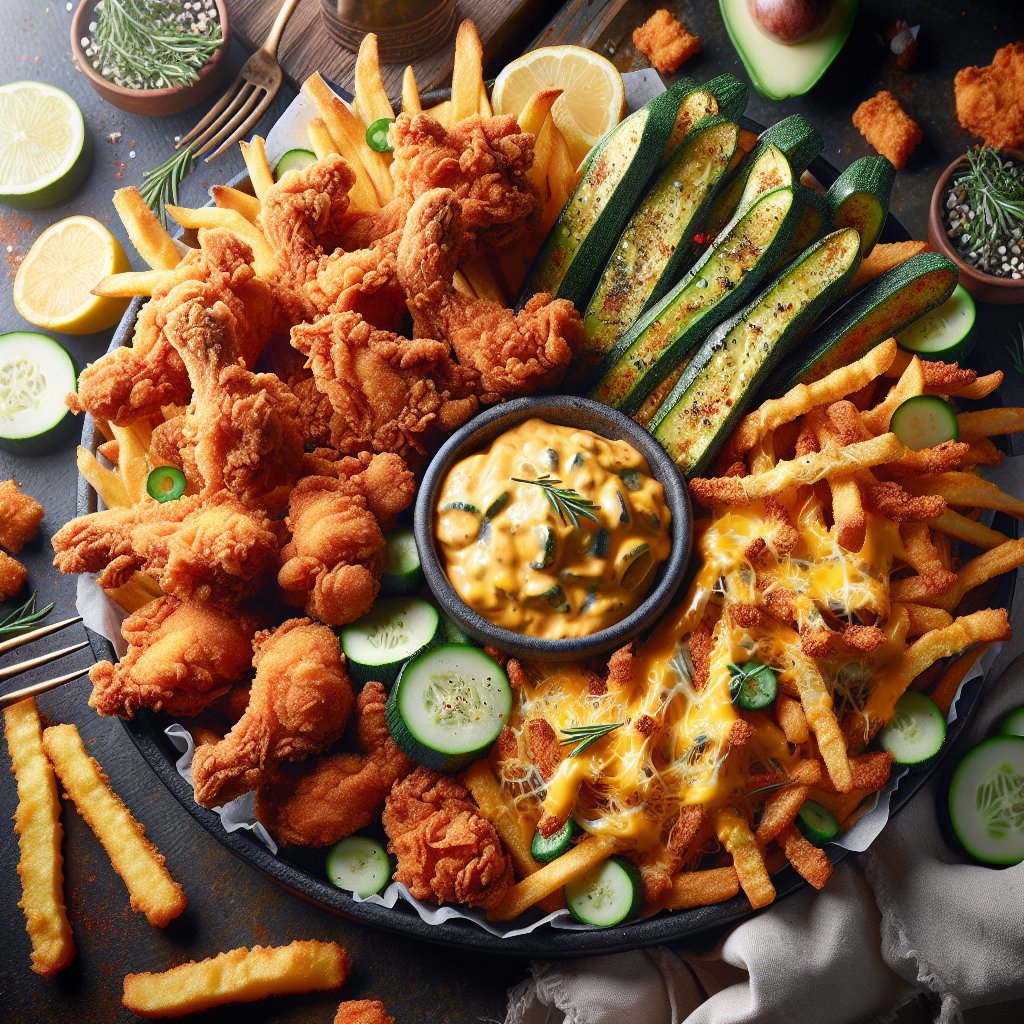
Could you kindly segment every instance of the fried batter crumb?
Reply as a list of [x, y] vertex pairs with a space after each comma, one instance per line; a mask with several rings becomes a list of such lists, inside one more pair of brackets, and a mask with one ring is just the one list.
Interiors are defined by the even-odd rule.
[[644, 24], [634, 29], [632, 38], [635, 48], [646, 56], [657, 71], [662, 74], [672, 74], [688, 59], [701, 51], [700, 37], [689, 32], [684, 24], [666, 9], [658, 9]]
[[13, 596], [19, 592], [23, 586], [27, 577], [27, 569], [16, 559], [0, 549], [0, 599], [5, 599]]
[[1024, 42], [1015, 42], [1001, 48], [996, 53], [991, 64], [983, 67], [971, 66], [961, 69], [954, 78], [956, 112], [960, 126], [996, 148], [1015, 148], [1024, 145]]
[[924, 136], [918, 124], [904, 111], [895, 97], [883, 89], [873, 97], [861, 103], [854, 113], [852, 119], [854, 125], [874, 149], [890, 160], [897, 169], [903, 169]]

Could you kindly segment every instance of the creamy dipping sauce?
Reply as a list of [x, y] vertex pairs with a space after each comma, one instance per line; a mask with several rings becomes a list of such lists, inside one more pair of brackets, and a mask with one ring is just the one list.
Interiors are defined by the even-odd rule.
[[587, 636], [619, 622], [639, 606], [655, 581], [658, 566], [670, 555], [670, 515], [662, 486], [652, 475], [646, 459], [625, 441], [608, 439], [590, 431], [531, 418], [496, 438], [487, 449], [461, 460], [448, 471], [437, 500], [435, 530], [446, 575], [463, 601], [495, 625], [543, 640]]

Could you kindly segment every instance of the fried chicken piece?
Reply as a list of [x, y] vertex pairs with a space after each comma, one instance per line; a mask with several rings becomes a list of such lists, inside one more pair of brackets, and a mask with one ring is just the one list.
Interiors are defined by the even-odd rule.
[[1024, 42], [1013, 42], [997, 50], [991, 64], [983, 67], [971, 66], [961, 69], [954, 78], [956, 112], [960, 126], [969, 132], [982, 138], [986, 144], [995, 148], [1018, 148], [1024, 145]]
[[390, 841], [388, 849], [398, 857], [394, 880], [404, 884], [415, 898], [443, 903], [448, 902], [491, 908], [499, 904], [514, 881], [511, 861], [493, 825], [481, 816], [466, 787], [453, 778], [440, 775], [421, 765], [393, 788], [385, 803], [382, 822]]
[[53, 536], [54, 565], [63, 573], [97, 572], [99, 585], [110, 590], [126, 584], [136, 570], [150, 574], [164, 591], [179, 598], [230, 607], [260, 589], [277, 567], [280, 544], [276, 525], [260, 513], [247, 509], [231, 495], [223, 492], [209, 497], [191, 496], [163, 503], [150, 499], [129, 508], [108, 509], [72, 520]]
[[375, 328], [353, 312], [342, 312], [329, 315], [312, 324], [299, 324], [292, 330], [292, 344], [307, 356], [316, 388], [327, 397], [333, 412], [330, 421], [330, 443], [339, 453], [352, 454], [365, 451], [397, 453], [409, 461], [424, 461], [445, 435], [463, 424], [477, 411], [478, 403], [473, 391], [480, 386], [477, 373], [454, 362], [448, 342], [423, 339], [410, 340]]
[[338, 1008], [333, 1024], [395, 1024], [395, 1019], [388, 1015], [383, 1003], [378, 1000], [357, 1000], [342, 1002]]
[[0, 549], [0, 599], [11, 597], [18, 593], [24, 585], [27, 578], [27, 568], [20, 562]]
[[667, 9], [659, 9], [644, 23], [633, 30], [632, 39], [634, 47], [646, 57], [660, 74], [672, 74], [689, 58], [701, 52], [700, 37], [689, 32], [684, 24]]
[[389, 453], [374, 455], [365, 452], [360, 458], [346, 458], [336, 464], [336, 476], [304, 476], [290, 493], [287, 524], [292, 537], [282, 550], [278, 582], [288, 603], [304, 607], [307, 614], [335, 627], [355, 620], [370, 610], [378, 592], [385, 540], [382, 530], [412, 499], [416, 487], [413, 475], [399, 456]]
[[21, 492], [16, 482], [12, 479], [0, 482], [0, 546], [11, 554], [16, 554], [36, 533], [44, 516], [43, 506], [34, 498]]
[[518, 315], [494, 301], [468, 299], [454, 291], [451, 279], [461, 257], [465, 228], [459, 198], [449, 189], [434, 189], [420, 197], [410, 210], [398, 253], [398, 269], [418, 337], [439, 337], [449, 341], [460, 362], [480, 372], [484, 392], [505, 397], [529, 394], [554, 387], [561, 381], [574, 354], [582, 348], [584, 325], [572, 302], [542, 293], [533, 296]]
[[166, 335], [186, 366], [195, 397], [181, 425], [182, 447], [194, 447], [194, 454], [182, 455], [183, 466], [192, 458], [207, 492], [228, 491], [249, 505], [258, 506], [278, 487], [287, 487], [297, 478], [303, 445], [296, 398], [274, 374], [254, 373], [243, 365], [237, 343], [236, 319], [226, 304], [218, 301], [207, 307], [195, 284], [185, 283], [169, 295], [180, 297], [166, 324]]
[[308, 764], [283, 766], [257, 793], [256, 817], [280, 843], [311, 847], [328, 846], [368, 825], [373, 819], [393, 786], [413, 768], [413, 763], [398, 747], [390, 736], [385, 719], [386, 690], [379, 682], [368, 682], [355, 700], [356, 743], [361, 753], [343, 752], [329, 753]]
[[198, 748], [191, 763], [196, 802], [205, 807], [216, 807], [257, 788], [270, 778], [282, 762], [302, 760], [325, 749], [342, 734], [353, 706], [353, 691], [336, 636], [329, 628], [306, 619], [290, 619], [275, 629], [257, 633], [253, 644], [255, 675], [246, 712], [219, 743]]
[[174, 715], [195, 716], [250, 673], [252, 642], [260, 623], [255, 615], [220, 610], [212, 606], [165, 596], [140, 608], [124, 621], [121, 632], [129, 648], [118, 664], [100, 660], [90, 672], [93, 689], [88, 703], [101, 715], [131, 719], [139, 709], [148, 708]]
[[908, 160], [923, 138], [923, 133], [920, 127], [903, 109], [896, 98], [889, 91], [881, 90], [874, 96], [862, 102], [852, 116], [853, 124], [876, 151], [887, 158], [899, 170], [904, 168]]
[[89, 366], [80, 375], [77, 394], [67, 396], [67, 405], [75, 412], [87, 411], [95, 416], [123, 426], [140, 419], [162, 420], [161, 409], [167, 405], [185, 405], [191, 400], [192, 388], [186, 368], [163, 329], [184, 293], [174, 291], [180, 283], [191, 281], [197, 288], [187, 295], [201, 294], [207, 306], [222, 301], [234, 318], [236, 343], [239, 356], [248, 368], [254, 365], [276, 324], [281, 312], [269, 285], [254, 274], [252, 247], [225, 228], [200, 231], [200, 248], [191, 252], [143, 306], [136, 324], [132, 346], [117, 348]]

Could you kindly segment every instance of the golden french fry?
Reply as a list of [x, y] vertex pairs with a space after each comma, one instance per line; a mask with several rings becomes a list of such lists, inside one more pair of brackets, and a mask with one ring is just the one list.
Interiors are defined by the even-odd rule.
[[544, 211], [543, 222], [555, 222], [576, 186], [577, 174], [566, 139], [556, 125], [552, 122], [552, 145], [548, 168], [549, 199]]
[[453, 286], [458, 293], [470, 299], [476, 299], [478, 297], [471, 284], [461, 270], [456, 270], [453, 276]]
[[351, 961], [345, 949], [336, 943], [302, 940], [280, 947], [238, 948], [198, 962], [188, 962], [164, 972], [125, 975], [122, 1004], [138, 1016], [151, 1019], [192, 1014], [221, 1005], [254, 1001], [271, 996], [338, 989], [346, 982], [351, 969]]
[[144, 443], [137, 432], [129, 428], [111, 424], [111, 429], [118, 444], [118, 474], [132, 505], [145, 500], [147, 494], [147, 481], [151, 467], [148, 460], [148, 440]]
[[274, 184], [274, 177], [267, 158], [264, 139], [259, 136], [254, 136], [249, 143], [241, 142], [240, 147], [243, 158], [249, 173], [251, 185], [256, 196], [262, 204], [268, 191]]
[[863, 421], [868, 430], [875, 434], [880, 434], [889, 429], [889, 423], [893, 413], [906, 400], [924, 393], [924, 372], [919, 357], [913, 356], [903, 373], [882, 402], [862, 414]]
[[451, 98], [452, 103], [451, 120], [454, 125], [470, 116], [478, 113], [480, 93], [483, 87], [482, 59], [483, 51], [474, 21], [467, 19], [461, 22], [457, 31], [452, 79]]
[[260, 230], [234, 209], [224, 209], [213, 206], [191, 209], [168, 204], [165, 208], [168, 214], [185, 228], [194, 230], [223, 228], [231, 231], [250, 245], [254, 255], [254, 266], [260, 275], [269, 276], [276, 267], [277, 261], [275, 253]]
[[930, 250], [928, 243], [923, 241], [904, 241], [892, 243], [877, 243], [868, 255], [862, 260], [847, 286], [847, 291], [852, 291], [876, 279], [912, 257]]
[[72, 725], [49, 726], [43, 733], [42, 745], [67, 794], [74, 803], [79, 813], [97, 836], [110, 858], [112, 866], [125, 882], [133, 909], [144, 913], [151, 924], [162, 928], [184, 911], [187, 901], [179, 884], [172, 878], [165, 865], [163, 856], [146, 836], [144, 828], [131, 814], [113, 790], [98, 763], [88, 755], [77, 729]]
[[609, 837], [592, 835], [585, 838], [567, 852], [516, 883], [508, 892], [500, 905], [488, 913], [488, 919], [495, 921], [511, 920], [535, 904], [593, 868], [616, 851], [616, 842]]
[[318, 117], [311, 120], [307, 128], [307, 135], [312, 150], [318, 161], [328, 156], [338, 153], [338, 148], [331, 135], [323, 118]]
[[355, 73], [353, 107], [356, 113], [363, 121], [365, 127], [380, 119], [394, 120], [395, 115], [382, 80], [377, 37], [374, 33], [367, 33], [360, 44], [355, 66]]
[[674, 876], [672, 882], [672, 889], [666, 901], [667, 908], [676, 910], [708, 905], [723, 902], [737, 895], [740, 887], [737, 873], [735, 867], [725, 867], [703, 870], [682, 872]]
[[3, 710], [6, 743], [16, 784], [18, 800], [14, 816], [14, 830], [19, 838], [20, 857], [18, 871], [21, 880], [22, 898], [19, 904], [25, 915], [26, 927], [32, 947], [31, 958], [32, 970], [47, 978], [69, 965], [75, 954], [75, 946], [63, 897], [63, 860], [61, 848], [63, 833], [60, 818], [60, 800], [54, 775], [42, 748], [42, 727], [34, 698], [28, 698]]
[[481, 80], [480, 91], [478, 101], [478, 111], [481, 117], [488, 118], [493, 116], [493, 111], [485, 83]]
[[551, 107], [562, 93], [561, 89], [545, 89], [537, 92], [529, 99], [518, 118], [521, 130], [534, 135], [534, 161], [527, 173], [531, 183], [542, 197], [547, 195], [547, 175], [552, 143], [552, 129], [553, 121], [550, 115]]
[[[996, 577], [1024, 565], [1024, 538], [1009, 541], [982, 553], [962, 566], [953, 585], [938, 597], [928, 601], [952, 613], [958, 606], [968, 592]], [[905, 581], [896, 581], [897, 584]]]
[[956, 581], [956, 574], [945, 568], [942, 558], [931, 537], [931, 531], [925, 521], [900, 523], [900, 534], [904, 549], [905, 561], [918, 574], [914, 579], [917, 585], [916, 589], [922, 593], [922, 599], [911, 596], [897, 596], [899, 588], [909, 580], [898, 580], [894, 583], [892, 593], [893, 599], [911, 601], [934, 597], [948, 590]]
[[763, 815], [755, 834], [757, 841], [763, 845], [779, 836], [786, 828], [793, 824], [800, 809], [808, 798], [809, 787], [805, 785], [791, 785], [778, 790], [766, 801]]
[[124, 272], [106, 276], [92, 289], [92, 294], [99, 296], [114, 297], [150, 297], [159, 289], [165, 287], [175, 279], [173, 273], [166, 270], [151, 270], [138, 272]]
[[715, 830], [722, 845], [732, 857], [739, 882], [754, 909], [766, 906], [774, 900], [776, 892], [770, 878], [760, 849], [747, 821], [734, 807], [724, 807], [714, 813]]
[[799, 745], [807, 742], [809, 738], [808, 724], [799, 700], [795, 699], [784, 694], [779, 694], [776, 703], [776, 717], [787, 742]]
[[462, 263], [460, 269], [479, 298], [489, 300], [504, 305], [510, 304], [506, 298], [496, 280], [492, 270], [484, 257], [479, 257]]
[[1003, 371], [996, 371], [992, 373], [977, 377], [973, 382], [945, 388], [938, 384], [933, 388], [926, 380], [926, 393], [944, 394], [949, 397], [958, 397], [973, 400], [979, 400], [987, 397], [991, 394], [1002, 384], [1004, 377]]
[[211, 196], [216, 206], [221, 208], [234, 210], [243, 216], [249, 222], [255, 224], [260, 211], [260, 201], [254, 196], [233, 187], [220, 185], [214, 185], [211, 189]]
[[425, 111], [446, 127], [451, 127], [451, 100], [444, 100]]
[[131, 186], [114, 191], [112, 201], [133, 245], [149, 266], [155, 270], [171, 270], [179, 264], [181, 256], [173, 240], [154, 213], [146, 204], [137, 188]]
[[473, 796], [483, 816], [493, 824], [508, 849], [517, 874], [522, 878], [537, 872], [541, 866], [532, 855], [530, 848], [531, 836], [527, 835], [523, 827], [524, 820], [505, 799], [498, 781], [486, 760], [480, 759], [472, 764], [463, 777], [463, 781]]
[[76, 461], [78, 470], [94, 489], [107, 508], [129, 507], [132, 503], [122, 481], [116, 473], [100, 465], [95, 456], [82, 446], [78, 446], [76, 453]]
[[1024, 430], [1024, 408], [1004, 407], [998, 406], [974, 412], [961, 412], [957, 417], [960, 439], [965, 442], [995, 436], [1016, 433]]
[[991, 644], [985, 643], [972, 648], [954, 661], [944, 672], [929, 694], [933, 700], [943, 713], [947, 715], [964, 679], [973, 666], [984, 653], [990, 649]]
[[962, 540], [983, 549], [990, 549], [1011, 539], [1006, 535], [965, 516], [951, 509], [946, 509], [939, 517], [928, 521], [933, 530], [939, 531], [947, 536]]
[[816, 407], [831, 404], [857, 391], [884, 373], [896, 356], [897, 345], [894, 339], [888, 339], [871, 350], [859, 360], [835, 370], [812, 384], [799, 384], [780, 398], [767, 400], [754, 412], [747, 415], [739, 424], [729, 441], [729, 450], [738, 456], [752, 448], [764, 434], [807, 413]]
[[904, 609], [908, 618], [908, 625], [907, 636], [914, 638], [918, 637], [934, 629], [939, 629], [949, 625], [953, 620], [951, 615], [943, 609], [923, 604], [898, 602], [898, 607]]
[[860, 551], [865, 542], [867, 525], [867, 516], [859, 483], [853, 476], [829, 478], [832, 501], [832, 511], [837, 542], [848, 551]]
[[846, 741], [835, 715], [832, 699], [826, 684], [813, 660], [792, 649], [789, 658], [793, 669], [792, 674], [797, 686], [806, 720], [817, 741], [820, 753], [832, 782], [839, 791], [844, 792], [852, 788], [852, 775], [846, 749]]
[[117, 588], [110, 588], [105, 591], [121, 608], [130, 613], [135, 611], [156, 599], [163, 593], [151, 578], [140, 573], [135, 573], [129, 582]]
[[527, 265], [525, 257], [521, 247], [507, 246], [486, 255], [502, 284], [504, 293], [512, 297], [517, 296], [521, 290], [526, 275]]
[[1003, 491], [996, 485], [972, 473], [953, 471], [917, 478], [908, 478], [905, 482], [906, 488], [914, 494], [928, 494], [941, 496], [951, 505], [972, 508], [979, 508], [1005, 512], [1016, 518], [1024, 518], [1024, 502]]
[[832, 865], [827, 855], [820, 849], [809, 842], [798, 829], [790, 825], [780, 835], [780, 842], [787, 857], [797, 872], [815, 888], [822, 889], [832, 873]]
[[411, 65], [406, 67], [403, 76], [401, 94], [402, 110], [407, 113], [414, 114], [422, 111], [422, 105], [413, 67]]

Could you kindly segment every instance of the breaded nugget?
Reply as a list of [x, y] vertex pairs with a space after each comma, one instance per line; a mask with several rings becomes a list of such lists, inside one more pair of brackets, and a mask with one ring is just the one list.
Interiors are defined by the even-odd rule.
[[11, 597], [18, 593], [23, 586], [27, 577], [27, 569], [17, 560], [0, 550], [0, 599]]
[[907, 161], [923, 138], [923, 133], [915, 121], [906, 114], [895, 97], [883, 89], [873, 97], [861, 103], [854, 113], [852, 119], [853, 123], [873, 148], [892, 162], [897, 169], [903, 169]]
[[1015, 148], [1024, 145], [1024, 41], [1006, 45], [997, 51], [991, 64], [983, 67], [971, 66], [961, 69], [956, 75], [954, 81], [957, 118], [961, 127], [983, 139], [988, 145], [998, 148]]
[[12, 554], [17, 552], [35, 535], [44, 516], [43, 506], [32, 497], [21, 493], [15, 480], [0, 481], [0, 546]]
[[658, 9], [644, 24], [634, 29], [632, 38], [635, 48], [646, 56], [660, 74], [673, 74], [688, 59], [701, 51], [700, 37], [689, 32], [684, 24], [666, 9]]

